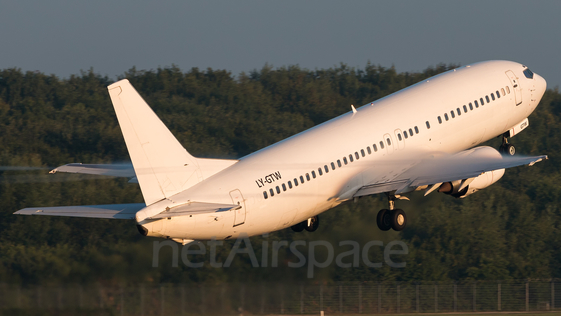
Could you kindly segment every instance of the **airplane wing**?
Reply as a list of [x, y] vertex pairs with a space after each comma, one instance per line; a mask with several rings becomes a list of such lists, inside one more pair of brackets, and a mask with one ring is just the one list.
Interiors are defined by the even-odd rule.
[[439, 184], [459, 180], [472, 179], [488, 171], [509, 168], [524, 165], [532, 165], [543, 160], [548, 159], [547, 155], [526, 157], [520, 156], [480, 156], [464, 155], [460, 154], [451, 156], [439, 157], [426, 159], [413, 164], [409, 162], [412, 166], [401, 174], [390, 181], [369, 183], [359, 189], [352, 197], [357, 197], [387, 192], [394, 192], [398, 194], [410, 192], [421, 186]]
[[137, 212], [146, 206], [144, 203], [136, 203], [134, 204], [122, 204], [100, 205], [71, 206], [51, 207], [47, 207], [25, 208], [14, 213], [14, 214], [25, 215], [39, 215], [62, 216], [76, 217], [97, 218], [122, 219], [134, 219]]

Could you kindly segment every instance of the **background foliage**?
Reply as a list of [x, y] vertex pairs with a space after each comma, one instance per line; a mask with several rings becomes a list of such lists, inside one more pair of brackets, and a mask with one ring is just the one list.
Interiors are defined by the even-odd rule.
[[[172, 267], [169, 247], [161, 251], [159, 268], [152, 267], [152, 239], [140, 236], [132, 221], [15, 216], [11, 213], [25, 207], [143, 202], [139, 188], [123, 179], [58, 174], [47, 176], [49, 168], [72, 162], [97, 163], [121, 162], [130, 160], [106, 90], [112, 80], [89, 71], [64, 79], [35, 72], [23, 72], [18, 69], [0, 69], [0, 166], [44, 168], [27, 170], [5, 167], [0, 172], [0, 282], [32, 284], [80, 283], [193, 282], [281, 281], [289, 282], [305, 279], [307, 268], [288, 268], [285, 263], [298, 260], [285, 248], [281, 251], [279, 268], [252, 268], [248, 255], [238, 255], [230, 268], [216, 269], [207, 264], [202, 268]], [[380, 232], [375, 225], [376, 212], [387, 204], [384, 197], [375, 196], [340, 206], [321, 215], [322, 224], [316, 233], [294, 233], [289, 229], [250, 239], [259, 259], [263, 242], [271, 244], [273, 240], [326, 240], [337, 246], [340, 240], [356, 240], [362, 245], [371, 240], [403, 240], [409, 247], [409, 254], [401, 257], [408, 263], [403, 269], [357, 267], [341, 268], [333, 264], [323, 269], [316, 269], [315, 280], [332, 281], [381, 280], [480, 280], [561, 277], [560, 195], [561, 191], [559, 154], [561, 150], [560, 122], [561, 96], [556, 89], [547, 91], [540, 105], [530, 119], [530, 128], [512, 140], [522, 154], [549, 154], [550, 160], [534, 166], [509, 169], [503, 179], [493, 186], [461, 200], [435, 193], [424, 199], [420, 194], [412, 194], [412, 202], [397, 202], [408, 212], [410, 223], [404, 233]], [[439, 65], [419, 73], [398, 73], [393, 69], [368, 64], [363, 70], [341, 66], [313, 71], [293, 66], [274, 69], [268, 66], [237, 76], [223, 70], [193, 68], [185, 73], [176, 66], [147, 71], [133, 68], [124, 74], [189, 151], [195, 156], [229, 158], [240, 157], [348, 111], [350, 104], [365, 104], [455, 66]], [[227, 257], [233, 242], [227, 242], [218, 251], [222, 261]], [[488, 143], [496, 149], [501, 141], [496, 139]], [[373, 253], [379, 259], [383, 253]]]

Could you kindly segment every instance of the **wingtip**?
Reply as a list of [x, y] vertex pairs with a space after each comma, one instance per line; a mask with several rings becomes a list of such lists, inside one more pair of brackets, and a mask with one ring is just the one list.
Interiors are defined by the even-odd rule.
[[537, 160], [533, 161], [532, 162], [528, 164], [528, 166], [532, 166], [537, 163], [542, 161], [543, 160], [548, 160], [548, 156], [546, 155], [539, 157]]

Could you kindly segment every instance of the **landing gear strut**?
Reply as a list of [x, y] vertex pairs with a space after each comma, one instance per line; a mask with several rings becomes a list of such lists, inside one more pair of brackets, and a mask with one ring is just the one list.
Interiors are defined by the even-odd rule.
[[314, 216], [306, 220], [291, 226], [291, 229], [296, 232], [302, 232], [304, 229], [310, 232], [314, 232], [319, 226], [319, 218], [318, 216]]
[[516, 150], [514, 146], [512, 144], [508, 143], [508, 140], [506, 134], [503, 134], [502, 139], [502, 143], [500, 147], [499, 148], [499, 152], [503, 155], [507, 155], [512, 156], [515, 154]]
[[396, 199], [400, 199], [400, 197], [392, 194], [388, 194], [389, 209], [384, 209], [380, 210], [377, 216], [377, 224], [380, 230], [385, 231], [392, 229], [396, 231], [400, 231], [404, 229], [406, 225], [407, 221], [406, 215], [404, 211], [400, 209], [394, 209]]

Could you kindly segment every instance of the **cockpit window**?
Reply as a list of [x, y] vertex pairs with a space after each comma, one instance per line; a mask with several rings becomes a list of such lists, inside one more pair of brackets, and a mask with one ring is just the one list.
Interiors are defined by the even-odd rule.
[[529, 68], [526, 68], [523, 72], [526, 77], [526, 78], [531, 79], [533, 79], [534, 74], [533, 73]]

